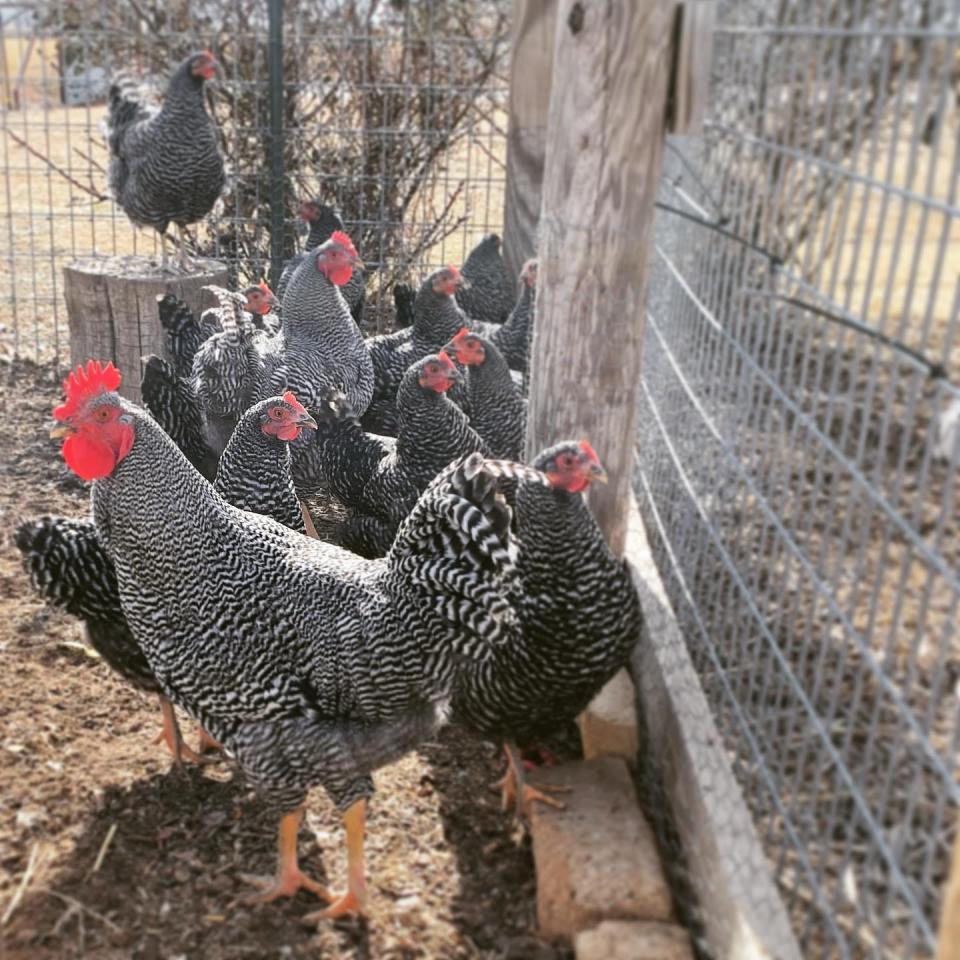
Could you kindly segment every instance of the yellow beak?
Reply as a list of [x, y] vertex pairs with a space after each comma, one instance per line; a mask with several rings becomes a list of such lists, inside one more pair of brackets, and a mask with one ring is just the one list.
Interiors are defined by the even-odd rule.
[[75, 432], [72, 427], [66, 424], [60, 424], [51, 429], [49, 436], [54, 439], [58, 439], [70, 436]]

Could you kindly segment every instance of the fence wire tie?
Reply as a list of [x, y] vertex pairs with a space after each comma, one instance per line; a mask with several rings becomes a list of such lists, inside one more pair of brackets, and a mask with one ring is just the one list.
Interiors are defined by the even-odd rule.
[[883, 333], [851, 317], [842, 315], [799, 298], [769, 291], [744, 288], [737, 292], [742, 296], [765, 298], [792, 305], [875, 340], [908, 357], [927, 370], [929, 379], [934, 380], [943, 380], [952, 386], [957, 387], [948, 378], [946, 367], [942, 363], [929, 360], [924, 354], [898, 339]]

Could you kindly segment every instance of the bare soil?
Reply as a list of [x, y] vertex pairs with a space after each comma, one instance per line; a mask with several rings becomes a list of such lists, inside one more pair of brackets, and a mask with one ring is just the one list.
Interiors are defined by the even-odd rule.
[[[451, 733], [379, 774], [368, 825], [369, 918], [306, 927], [299, 918], [322, 905], [308, 894], [251, 909], [236, 902], [251, 890], [243, 874], [268, 875], [274, 867], [275, 821], [235, 771], [225, 764], [174, 773], [164, 747], [152, 743], [161, 719], [155, 702], [126, 685], [86, 649], [75, 621], [45, 608], [34, 596], [10, 537], [20, 520], [44, 513], [83, 515], [88, 509], [86, 488], [66, 471], [46, 430], [60, 388], [49, 369], [20, 363], [0, 367], [0, 412], [9, 429], [0, 468], [0, 664], [0, 956], [3, 960], [200, 958], [212, 960], [241, 957], [432, 958], [469, 957], [552, 960], [567, 954], [535, 938], [534, 871], [528, 841], [486, 786], [500, 771], [491, 748]], [[337, 814], [319, 789], [312, 794], [300, 842], [301, 865], [337, 890], [344, 877], [343, 834]]]

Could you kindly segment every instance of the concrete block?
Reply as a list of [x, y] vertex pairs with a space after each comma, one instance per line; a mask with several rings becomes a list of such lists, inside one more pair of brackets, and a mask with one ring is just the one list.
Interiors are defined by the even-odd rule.
[[633, 684], [626, 670], [621, 670], [608, 683], [593, 700], [578, 720], [583, 744], [584, 756], [588, 759], [603, 756], [619, 756], [631, 763], [635, 762], [638, 751], [638, 736], [636, 716], [636, 698]]
[[642, 921], [611, 921], [603, 921], [595, 928], [577, 933], [575, 940], [575, 960], [693, 960], [694, 956], [689, 934], [682, 927], [672, 924]]
[[651, 830], [639, 808], [627, 766], [621, 758], [603, 758], [539, 770], [530, 782], [567, 786], [572, 792], [559, 795], [567, 807], [562, 811], [536, 802], [531, 809], [531, 828], [537, 875], [537, 904], [540, 933], [544, 937], [572, 939], [575, 934], [608, 919], [669, 921], [673, 918], [672, 901]]

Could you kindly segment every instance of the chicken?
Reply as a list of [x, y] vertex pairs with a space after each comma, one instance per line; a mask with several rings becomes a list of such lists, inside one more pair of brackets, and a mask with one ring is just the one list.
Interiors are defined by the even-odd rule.
[[[83, 621], [89, 642], [111, 668], [140, 690], [159, 695], [163, 718], [162, 739], [168, 744], [178, 768], [183, 760], [198, 761], [200, 757], [183, 743], [173, 707], [162, 691], [148, 662], [130, 630], [122, 609], [115, 568], [97, 533], [93, 520], [46, 516], [19, 526], [14, 537], [36, 592], [48, 602]], [[289, 441], [295, 439], [302, 426], [316, 426], [292, 395], [263, 401], [250, 410], [238, 426], [218, 471], [215, 488], [228, 502], [243, 509], [265, 514], [302, 532], [304, 525], [290, 475]], [[201, 732], [201, 749], [215, 742]]]
[[372, 361], [375, 386], [368, 413], [363, 417], [363, 426], [369, 432], [396, 436], [399, 428], [396, 406], [396, 395], [404, 375], [410, 366], [427, 355], [437, 353], [468, 321], [453, 296], [463, 283], [462, 275], [455, 266], [447, 266], [433, 273], [423, 281], [413, 302], [413, 327], [368, 339], [367, 345]]
[[247, 781], [282, 811], [277, 876], [257, 900], [266, 901], [306, 888], [326, 897], [321, 887], [300, 872], [295, 840], [307, 790], [321, 783], [342, 813], [347, 833], [348, 889], [321, 914], [330, 917], [363, 911], [366, 896], [363, 859], [366, 804], [372, 792], [371, 772], [408, 751], [443, 722], [450, 692], [462, 665], [494, 658], [517, 637], [509, 509], [492, 491], [493, 479], [479, 455], [454, 464], [432, 483], [402, 526], [387, 559], [370, 561], [228, 505], [190, 465], [147, 413], [115, 393], [119, 377], [114, 367], [91, 362], [68, 377], [65, 401], [53, 411], [65, 438], [61, 453], [70, 469], [93, 482], [92, 501], [97, 532], [115, 566], [124, 614], [164, 693], [201, 723], [238, 763]]
[[471, 321], [471, 327], [476, 328], [477, 324], [499, 324], [505, 321], [513, 305], [515, 297], [515, 283], [508, 273], [500, 252], [501, 241], [497, 234], [491, 233], [486, 236], [473, 248], [463, 265], [462, 272], [466, 282], [457, 290], [456, 299]]
[[[309, 224], [309, 233], [302, 253], [296, 255], [285, 263], [277, 287], [277, 297], [282, 301], [286, 288], [296, 269], [306, 258], [309, 252], [317, 248], [330, 238], [335, 231], [345, 232], [345, 225], [339, 212], [334, 206], [326, 205], [317, 199], [304, 201], [300, 207], [300, 218]], [[365, 279], [362, 267], [356, 264], [350, 279], [341, 289], [353, 317], [358, 324], [362, 321], [365, 296]]]
[[219, 149], [216, 129], [204, 103], [204, 83], [215, 75], [217, 60], [208, 50], [191, 55], [180, 64], [171, 77], [162, 107], [157, 109], [144, 101], [135, 84], [127, 78], [117, 78], [110, 87], [106, 131], [110, 155], [109, 184], [115, 200], [134, 224], [153, 227], [162, 235], [163, 267], [167, 266], [165, 232], [170, 221], [176, 225], [180, 234], [180, 262], [182, 269], [187, 267], [183, 228], [207, 216], [223, 190], [225, 179], [223, 158]]
[[203, 409], [192, 380], [178, 375], [173, 365], [159, 357], [151, 355], [146, 360], [141, 382], [141, 396], [144, 404], [158, 423], [173, 440], [186, 457], [203, 476], [210, 480], [216, 475], [218, 456], [207, 441], [206, 422]]
[[535, 477], [545, 473], [550, 485], [526, 478], [519, 480], [514, 519], [519, 542], [517, 568], [522, 588], [518, 604], [523, 640], [509, 646], [489, 669], [469, 669], [461, 673], [453, 702], [454, 717], [477, 734], [504, 742], [509, 762], [508, 773], [501, 783], [505, 801], [516, 797], [519, 810], [535, 800], [557, 803], [526, 784], [516, 745], [538, 741], [581, 712], [612, 674], [625, 665], [639, 635], [642, 618], [638, 599], [627, 565], [611, 553], [582, 495], [592, 481], [607, 479], [599, 460], [588, 443], [566, 442], [545, 450], [534, 460]]
[[264, 390], [265, 360], [259, 347], [263, 338], [241, 310], [243, 297], [218, 288], [210, 288], [216, 291], [221, 300], [221, 307], [204, 313], [205, 318], [215, 312], [222, 327], [221, 331], [208, 338], [199, 348], [193, 359], [191, 379], [202, 412], [206, 442], [218, 458], [223, 451], [241, 415], [264, 392], [271, 394], [278, 392]]
[[157, 297], [159, 320], [166, 333], [167, 347], [176, 374], [182, 377], [191, 376], [193, 359], [202, 344], [210, 337], [221, 330], [218, 318], [205, 318], [199, 323], [189, 306], [173, 294], [169, 293]]
[[417, 290], [407, 283], [399, 283], [394, 285], [392, 293], [395, 307], [394, 326], [395, 331], [407, 329], [414, 323], [414, 304]]
[[270, 393], [280, 389], [292, 390], [308, 410], [314, 410], [334, 388], [343, 390], [354, 410], [361, 414], [366, 410], [373, 392], [374, 378], [370, 355], [340, 289], [349, 281], [359, 260], [350, 238], [340, 231], [335, 231], [330, 238], [300, 263], [286, 287], [282, 303], [282, 346], [278, 355], [278, 364], [269, 374]]
[[430, 355], [412, 366], [405, 375], [397, 397], [400, 425], [395, 446], [383, 437], [364, 433], [346, 403], [333, 397], [318, 413], [317, 443], [311, 457], [313, 468], [325, 478], [332, 493], [354, 512], [341, 531], [343, 545], [365, 557], [380, 557], [388, 551], [398, 527], [435, 476], [454, 459], [475, 452], [487, 452], [481, 437], [472, 429], [463, 413], [445, 394], [463, 377], [446, 354]]
[[[490, 333], [490, 340], [501, 352], [511, 369], [521, 373], [521, 384], [525, 384], [528, 375], [529, 357], [535, 313], [535, 299], [537, 275], [537, 260], [528, 260], [523, 266], [520, 276], [520, 293], [514, 307], [505, 323]], [[528, 393], [524, 387], [523, 394]]]
[[470, 426], [479, 434], [493, 457], [513, 460], [521, 459], [523, 452], [527, 412], [527, 404], [513, 378], [506, 360], [494, 344], [464, 327], [443, 349], [446, 353], [468, 369], [467, 394], [469, 400]]
[[295, 531], [306, 533], [304, 519], [291, 474], [291, 457], [289, 441], [296, 439], [304, 426], [315, 431], [318, 425], [289, 390], [281, 397], [272, 397], [254, 404], [239, 421], [221, 457], [214, 486], [226, 501], [241, 509], [270, 517]]

